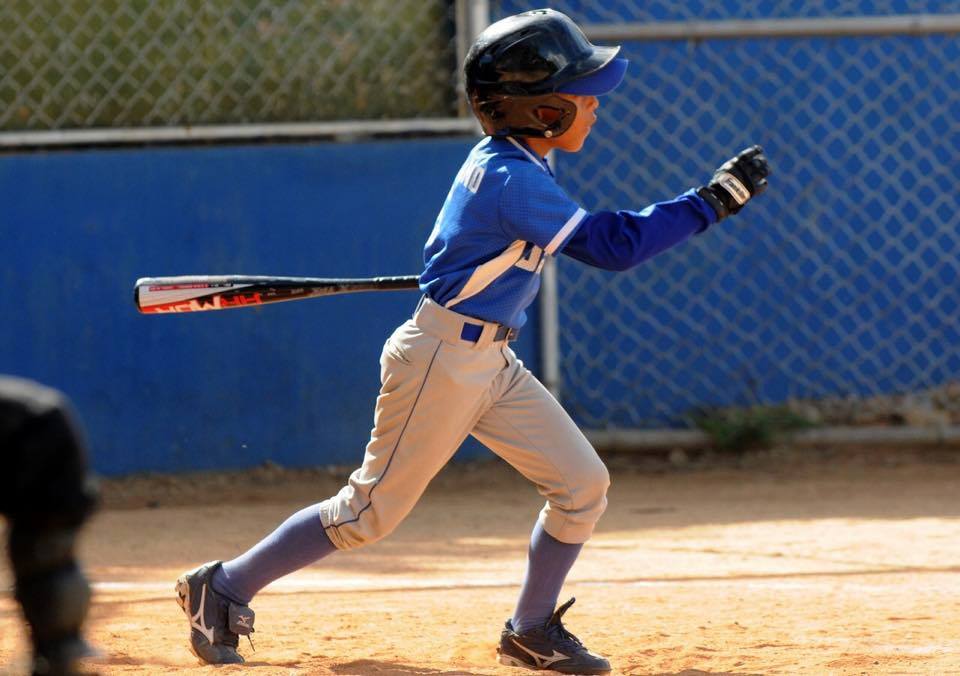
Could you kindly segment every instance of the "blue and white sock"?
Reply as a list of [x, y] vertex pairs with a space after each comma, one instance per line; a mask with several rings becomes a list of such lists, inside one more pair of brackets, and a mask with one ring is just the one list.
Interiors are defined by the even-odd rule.
[[314, 504], [292, 515], [274, 531], [242, 555], [223, 564], [212, 576], [211, 585], [215, 591], [238, 603], [247, 605], [256, 593], [272, 581], [317, 561], [333, 552], [336, 548], [326, 534], [320, 518], [319, 504]]
[[528, 554], [528, 563], [520, 595], [511, 623], [516, 633], [522, 633], [531, 629], [544, 626], [555, 610], [562, 586], [583, 545], [563, 543], [549, 535], [538, 520], [531, 537], [531, 542]]

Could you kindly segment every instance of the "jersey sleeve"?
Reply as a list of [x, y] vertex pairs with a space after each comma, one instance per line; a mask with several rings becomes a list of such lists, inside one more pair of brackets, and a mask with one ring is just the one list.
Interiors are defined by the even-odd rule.
[[561, 251], [565, 255], [593, 266], [611, 270], [626, 270], [705, 230], [716, 221], [716, 213], [693, 189], [674, 199], [653, 204], [640, 211], [596, 212], [583, 219], [583, 223], [567, 241]]
[[500, 197], [499, 207], [501, 224], [509, 237], [533, 243], [550, 255], [562, 248], [583, 221], [587, 212], [568, 196], [550, 175], [535, 165], [521, 165], [511, 172], [504, 184]]

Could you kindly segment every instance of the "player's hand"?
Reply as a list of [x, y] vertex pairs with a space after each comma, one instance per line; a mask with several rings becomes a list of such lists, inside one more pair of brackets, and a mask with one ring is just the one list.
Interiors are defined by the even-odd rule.
[[711, 204], [720, 220], [731, 214], [737, 214], [750, 199], [766, 190], [767, 186], [767, 177], [771, 171], [761, 146], [755, 145], [742, 151], [719, 167], [708, 184], [698, 190], [698, 194]]

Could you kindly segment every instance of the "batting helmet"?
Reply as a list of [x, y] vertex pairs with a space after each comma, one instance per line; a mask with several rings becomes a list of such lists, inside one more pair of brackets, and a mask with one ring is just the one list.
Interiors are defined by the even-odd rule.
[[593, 46], [574, 22], [564, 14], [550, 9], [540, 9], [505, 18], [491, 25], [478, 36], [465, 60], [466, 91], [475, 114], [487, 135], [500, 136], [509, 135], [550, 138], [564, 133], [572, 125], [577, 106], [556, 94], [602, 95], [611, 91], [622, 81], [628, 61], [617, 57], [620, 47]]

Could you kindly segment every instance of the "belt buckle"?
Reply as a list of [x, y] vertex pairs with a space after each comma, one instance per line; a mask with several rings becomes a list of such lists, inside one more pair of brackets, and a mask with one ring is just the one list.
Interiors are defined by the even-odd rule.
[[[465, 322], [462, 328], [460, 337], [464, 340], [476, 343], [480, 339], [483, 327], [482, 325]], [[516, 339], [519, 332], [518, 330], [504, 325], [498, 325], [491, 342], [497, 342], [504, 341], [508, 342]]]
[[478, 342], [481, 336], [483, 327], [482, 325], [475, 324], [468, 322], [464, 322], [460, 335], [461, 339], [467, 341], [475, 343]]

